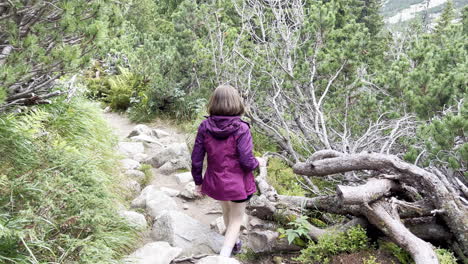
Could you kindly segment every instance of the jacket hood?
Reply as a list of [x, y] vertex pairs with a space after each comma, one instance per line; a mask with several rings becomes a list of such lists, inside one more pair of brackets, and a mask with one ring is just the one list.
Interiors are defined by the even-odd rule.
[[210, 134], [216, 138], [224, 139], [235, 133], [240, 127], [242, 120], [241, 122], [240, 116], [209, 116], [207, 120], [207, 129]]

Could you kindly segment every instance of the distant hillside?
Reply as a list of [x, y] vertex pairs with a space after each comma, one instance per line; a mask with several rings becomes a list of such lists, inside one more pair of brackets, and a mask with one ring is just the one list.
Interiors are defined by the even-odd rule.
[[[435, 18], [440, 14], [444, 7], [447, 0], [387, 0], [384, 4], [381, 11], [385, 19], [386, 23], [390, 24], [394, 24], [412, 19], [423, 12], [427, 8], [431, 19]], [[453, 0], [454, 5], [456, 9], [460, 9], [467, 5], [468, 5], [468, 0]]]

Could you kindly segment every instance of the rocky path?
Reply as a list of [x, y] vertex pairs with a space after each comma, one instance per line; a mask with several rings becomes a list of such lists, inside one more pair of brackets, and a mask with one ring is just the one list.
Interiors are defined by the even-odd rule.
[[[123, 261], [127, 264], [158, 264], [181, 263], [220, 264], [241, 263], [234, 259], [221, 258], [216, 256], [222, 245], [223, 238], [220, 234], [224, 228], [220, 205], [208, 197], [197, 197], [194, 192], [195, 186], [189, 171], [190, 165], [190, 156], [184, 135], [168, 125], [144, 125], [131, 123], [127, 118], [116, 113], [104, 113], [105, 117], [115, 134], [119, 136], [118, 150], [123, 156], [121, 163], [126, 179], [122, 184], [132, 192], [133, 199], [129, 207], [120, 209], [119, 214], [133, 224], [141, 228], [142, 244], [138, 249]], [[141, 170], [143, 163], [151, 166], [151, 177], [146, 176]], [[184, 259], [208, 254], [208, 257], [190, 261], [180, 261]]]

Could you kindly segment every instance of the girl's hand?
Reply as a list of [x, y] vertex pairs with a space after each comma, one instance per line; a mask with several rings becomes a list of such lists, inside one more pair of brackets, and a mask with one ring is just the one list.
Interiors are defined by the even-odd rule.
[[256, 159], [257, 159], [259, 163], [259, 167], [265, 167], [267, 166], [266, 161], [266, 160], [260, 157], [256, 157]]
[[195, 185], [195, 194], [198, 196], [203, 196], [203, 193], [201, 191], [201, 185]]

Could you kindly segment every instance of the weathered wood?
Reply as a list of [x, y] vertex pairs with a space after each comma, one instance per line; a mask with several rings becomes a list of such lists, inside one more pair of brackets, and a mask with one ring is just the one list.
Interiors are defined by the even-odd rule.
[[[465, 253], [468, 254], [468, 209], [461, 201], [457, 193], [452, 191], [451, 186], [447, 186], [447, 181], [445, 181], [434, 174], [416, 166], [405, 162], [395, 156], [377, 153], [362, 153], [358, 154], [344, 154], [337, 157], [314, 160], [310, 162], [298, 163], [293, 167], [295, 173], [311, 176], [320, 176], [357, 170], [373, 170], [381, 172], [389, 172], [398, 176], [398, 180], [419, 189], [417, 190], [436, 207], [449, 228], [456, 238]], [[311, 156], [319, 156], [321, 151], [318, 151]]]
[[397, 244], [408, 251], [411, 255], [416, 264], [437, 264], [439, 263], [436, 255], [430, 243], [428, 243], [411, 233], [401, 222], [398, 216], [391, 213], [390, 204], [380, 200], [371, 204], [369, 208], [363, 207], [366, 217], [369, 221], [369, 222], [377, 227], [389, 237]]
[[384, 196], [389, 194], [391, 190], [394, 190], [398, 188], [398, 184], [391, 180], [385, 179], [370, 179], [366, 184], [357, 186], [350, 186], [338, 185], [336, 189], [337, 194], [343, 204], [351, 205], [355, 205], [369, 203], [373, 201], [377, 200]]

